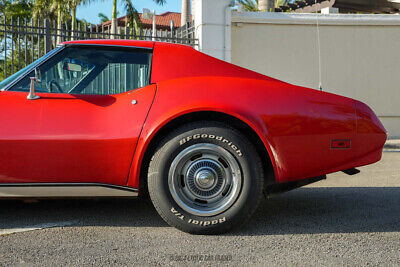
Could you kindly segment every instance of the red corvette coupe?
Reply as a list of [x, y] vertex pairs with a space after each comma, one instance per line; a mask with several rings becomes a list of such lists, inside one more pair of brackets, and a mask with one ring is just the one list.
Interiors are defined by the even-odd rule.
[[348, 174], [356, 174], [356, 167], [380, 161], [387, 134], [380, 121], [368, 106], [356, 100], [328, 93], [292, 85], [216, 59], [201, 53], [188, 46], [165, 43], [125, 40], [92, 40], [67, 42], [25, 68], [0, 83], [0, 197], [77, 197], [136, 196], [148, 193], [158, 212], [167, 223], [183, 231], [200, 234], [213, 234], [225, 232], [248, 220], [257, 207], [263, 195], [285, 191], [322, 179], [329, 173], [343, 171]]

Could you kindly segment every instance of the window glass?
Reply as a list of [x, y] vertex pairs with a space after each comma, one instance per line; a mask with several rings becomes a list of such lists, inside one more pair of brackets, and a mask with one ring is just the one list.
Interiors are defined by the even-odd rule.
[[[151, 55], [150, 51], [123, 48], [88, 46], [75, 46], [73, 47], [67, 47], [43, 64], [38, 67], [41, 79], [35, 83], [35, 88], [37, 92], [63, 93], [74, 94], [104, 94], [104, 95], [121, 93], [149, 85], [150, 65]], [[14, 91], [29, 91], [30, 81], [29, 77], [35, 76], [33, 71], [9, 90]]]
[[4, 89], [11, 83], [15, 80], [21, 75], [30, 69], [35, 65], [39, 64], [47, 59], [52, 54], [58, 52], [56, 51], [61, 49], [62, 48], [58, 47], [49, 53], [43, 56], [34, 62], [23, 68], [9, 77], [0, 82], [0, 90], [2, 90]]

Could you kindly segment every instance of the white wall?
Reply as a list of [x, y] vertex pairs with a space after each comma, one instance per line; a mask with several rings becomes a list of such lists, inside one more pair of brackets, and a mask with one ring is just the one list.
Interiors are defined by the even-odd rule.
[[[358, 99], [370, 105], [378, 115], [388, 131], [391, 138], [400, 137], [400, 15], [354, 15], [330, 14], [328, 15], [318, 15], [320, 28], [322, 85], [324, 90], [330, 92]], [[233, 63], [294, 84], [318, 89], [319, 79], [316, 18], [316, 14], [270, 13], [241, 13], [233, 12], [232, 17], [232, 34], [231, 38]], [[213, 40], [203, 36], [209, 43]]]
[[196, 37], [199, 41], [199, 51], [223, 60], [230, 62], [231, 44], [231, 7], [234, 1], [230, 0], [196, 0], [193, 1], [196, 32]]

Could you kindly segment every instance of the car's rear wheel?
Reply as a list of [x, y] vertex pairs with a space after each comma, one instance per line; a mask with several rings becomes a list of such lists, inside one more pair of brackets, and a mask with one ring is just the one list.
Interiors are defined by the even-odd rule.
[[262, 196], [263, 180], [263, 170], [259, 156], [254, 147], [239, 131], [224, 124], [216, 122], [196, 122], [184, 126], [175, 130], [161, 141], [154, 154], [149, 165], [148, 176], [148, 187], [151, 199], [156, 209], [164, 220], [169, 224], [183, 231], [198, 234], [216, 234], [226, 232], [248, 220], [256, 208]]

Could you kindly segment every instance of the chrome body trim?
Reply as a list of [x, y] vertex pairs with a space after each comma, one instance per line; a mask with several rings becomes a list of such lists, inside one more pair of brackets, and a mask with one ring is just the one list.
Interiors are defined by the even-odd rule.
[[121, 186], [107, 184], [87, 183], [24, 183], [22, 184], [0, 184], [0, 198], [36, 198], [59, 197], [138, 197], [138, 189]]
[[60, 45], [61, 46], [67, 47], [68, 46], [91, 46], [108, 47], [121, 47], [135, 49], [139, 49], [150, 50], [150, 51], [154, 49], [155, 48], [145, 47], [135, 46], [110, 44], [98, 44], [92, 43], [94, 44], [84, 43], [68, 43]]

